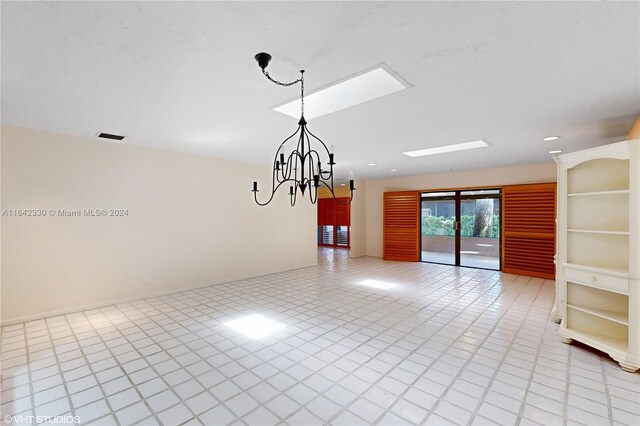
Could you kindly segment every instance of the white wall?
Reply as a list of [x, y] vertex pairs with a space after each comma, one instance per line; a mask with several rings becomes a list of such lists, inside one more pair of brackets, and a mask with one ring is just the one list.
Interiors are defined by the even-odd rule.
[[[7, 322], [157, 293], [212, 284], [316, 264], [316, 206], [304, 201], [291, 208], [285, 193], [265, 208], [255, 205], [250, 189], [253, 180], [258, 180], [264, 189], [269, 181], [267, 168], [190, 155], [8, 126], [3, 126], [1, 132], [2, 209], [79, 209], [114, 208], [129, 209], [127, 217], [2, 217], [1, 252], [1, 287], [2, 321]], [[143, 286], [144, 276], [150, 277], [150, 285]]]
[[350, 207], [350, 221], [351, 225], [350, 246], [350, 257], [354, 258], [366, 256], [366, 189], [367, 181], [359, 180], [355, 182], [356, 189]]
[[490, 186], [497, 186], [556, 181], [556, 164], [550, 159], [549, 163], [500, 168], [445, 173], [388, 179], [368, 180], [366, 184], [366, 254], [370, 256], [382, 257], [383, 253], [383, 193], [389, 191], [442, 189], [447, 188], [466, 188]]

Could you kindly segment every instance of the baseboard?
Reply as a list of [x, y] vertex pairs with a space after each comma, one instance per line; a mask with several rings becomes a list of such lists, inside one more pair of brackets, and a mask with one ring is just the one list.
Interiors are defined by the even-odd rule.
[[127, 298], [116, 299], [64, 309], [49, 311], [42, 313], [27, 315], [0, 321], [0, 327], [9, 326], [31, 321], [69, 314], [126, 303], [162, 296], [203, 288], [224, 284], [228, 284], [239, 281], [263, 277], [286, 272], [299, 270], [317, 266], [317, 263], [290, 269], [285, 269], [264, 274], [259, 274], [211, 284], [197, 285], [176, 289], [169, 289]]

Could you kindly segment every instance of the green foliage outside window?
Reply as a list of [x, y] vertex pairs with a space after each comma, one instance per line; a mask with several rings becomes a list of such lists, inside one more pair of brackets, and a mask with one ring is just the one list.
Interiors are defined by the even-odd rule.
[[[454, 236], [455, 232], [453, 228], [455, 217], [431, 216], [422, 217], [422, 234], [430, 236]], [[461, 218], [462, 231], [461, 235], [465, 237], [472, 237], [473, 235], [475, 215], [463, 215]], [[492, 218], [492, 232], [490, 238], [499, 238], [500, 234], [500, 217], [494, 214]]]

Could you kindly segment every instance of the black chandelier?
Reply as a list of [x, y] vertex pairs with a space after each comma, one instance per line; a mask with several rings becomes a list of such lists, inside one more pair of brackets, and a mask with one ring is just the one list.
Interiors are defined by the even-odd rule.
[[[338, 200], [334, 191], [334, 181], [333, 166], [335, 166], [333, 149], [328, 149], [324, 142], [309, 131], [304, 116], [304, 70], [300, 71], [300, 78], [286, 84], [273, 79], [266, 70], [272, 56], [267, 53], [258, 53], [255, 58], [267, 79], [281, 86], [290, 86], [300, 83], [301, 87], [301, 117], [296, 131], [281, 143], [276, 153], [273, 164], [272, 181], [272, 190], [271, 195], [267, 201], [262, 203], [257, 199], [258, 187], [258, 182], [254, 181], [252, 190], [256, 203], [261, 206], [269, 204], [277, 191], [282, 185], [289, 183], [289, 191], [291, 206], [295, 205], [299, 190], [302, 197], [307, 193], [312, 204], [316, 203], [318, 189], [322, 184], [329, 190], [336, 202], [344, 204], [349, 204], [353, 198], [353, 192], [355, 188], [352, 173], [350, 173], [350, 196], [348, 201], [344, 202]], [[286, 155], [285, 151], [287, 142], [297, 140], [297, 144], [290, 154]], [[327, 169], [323, 169], [323, 158], [326, 154], [328, 158]], [[319, 142], [320, 146], [315, 150], [311, 145], [312, 140]]]

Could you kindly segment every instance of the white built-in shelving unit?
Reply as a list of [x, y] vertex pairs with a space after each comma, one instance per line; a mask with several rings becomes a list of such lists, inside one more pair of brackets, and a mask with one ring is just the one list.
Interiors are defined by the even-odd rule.
[[559, 334], [565, 343], [576, 340], [607, 353], [627, 371], [638, 371], [640, 365], [640, 140], [631, 140], [558, 156], [557, 217], [557, 316], [561, 319]]

